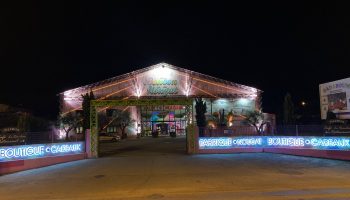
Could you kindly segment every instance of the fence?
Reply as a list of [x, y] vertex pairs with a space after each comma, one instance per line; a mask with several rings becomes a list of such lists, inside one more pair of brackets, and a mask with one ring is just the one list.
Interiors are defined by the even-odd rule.
[[324, 125], [317, 124], [315, 125], [280, 125], [276, 126], [276, 130], [275, 135], [282, 136], [327, 136], [325, 132], [325, 128]]
[[[202, 131], [204, 137], [223, 137], [242, 136], [254, 136], [259, 135], [254, 127], [250, 126], [234, 126], [230, 127], [226, 127], [208, 128], [201, 129], [199, 130], [200, 132]], [[265, 131], [264, 133], [270, 135], [268, 134], [272, 134], [272, 132], [267, 132]]]

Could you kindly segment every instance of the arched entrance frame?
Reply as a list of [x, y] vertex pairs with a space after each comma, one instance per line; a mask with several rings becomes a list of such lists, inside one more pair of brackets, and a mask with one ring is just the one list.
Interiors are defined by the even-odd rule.
[[185, 99], [138, 99], [116, 100], [95, 100], [91, 101], [90, 108], [90, 154], [92, 158], [97, 158], [99, 150], [98, 129], [98, 115], [97, 108], [101, 107], [124, 106], [147, 106], [168, 105], [181, 105], [186, 106], [187, 118], [186, 141], [187, 141], [186, 145], [186, 149], [188, 153], [195, 152], [195, 131], [193, 123], [194, 122], [193, 117], [193, 99], [187, 98]]

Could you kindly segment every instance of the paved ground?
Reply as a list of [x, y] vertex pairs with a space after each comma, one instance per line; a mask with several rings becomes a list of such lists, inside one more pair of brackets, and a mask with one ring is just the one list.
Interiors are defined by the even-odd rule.
[[144, 138], [137, 140], [101, 144], [104, 157], [97, 159], [85, 160], [61, 164], [44, 168], [0, 176], [0, 200], [15, 199], [102, 199], [130, 199], [134, 200], [143, 199], [201, 199], [205, 200], [220, 199], [228, 199], [241, 200], [245, 199], [268, 200], [282, 199], [299, 200], [350, 200], [350, 162], [263, 153], [255, 154], [251, 153], [226, 155], [197, 155], [189, 156], [184, 153], [185, 142], [183, 138]]

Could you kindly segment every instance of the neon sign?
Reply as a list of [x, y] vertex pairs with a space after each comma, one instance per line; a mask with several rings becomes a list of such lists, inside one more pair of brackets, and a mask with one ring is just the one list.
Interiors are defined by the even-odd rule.
[[202, 147], [223, 147], [223, 148], [227, 147], [231, 147], [232, 145], [232, 139], [230, 138], [200, 138], [199, 141], [199, 146]]
[[262, 136], [260, 137], [231, 137], [209, 138], [199, 138], [199, 149], [220, 149], [253, 147], [260, 148], [281, 148], [304, 149], [309, 149], [332, 150], [350, 150], [350, 138], [344, 137], [289, 137], [267, 136]]
[[248, 147], [257, 147], [263, 145], [263, 139], [260, 137], [236, 137], [232, 138], [228, 137], [221, 137], [217, 138], [200, 138], [199, 141], [199, 145], [200, 149], [208, 149], [225, 148], [229, 148]]
[[83, 142], [71, 142], [67, 143], [62, 143], [42, 144], [28, 145], [14, 146], [0, 147], [0, 162], [3, 162], [17, 160], [21, 160], [39, 158], [53, 156], [59, 156], [73, 154], [77, 154], [85, 152], [85, 143]]
[[177, 80], [163, 79], [152, 79], [148, 87], [148, 90], [147, 90], [149, 94], [158, 94], [162, 95], [173, 94], [177, 94], [178, 92], [177, 84]]
[[161, 79], [153, 79], [152, 81], [152, 85], [177, 85], [177, 80]]

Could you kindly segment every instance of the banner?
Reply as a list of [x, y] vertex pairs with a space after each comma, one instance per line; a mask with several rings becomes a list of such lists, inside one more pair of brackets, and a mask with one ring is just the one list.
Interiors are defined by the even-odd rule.
[[62, 143], [40, 144], [28, 145], [14, 146], [0, 147], [0, 162], [4, 162], [18, 160], [22, 160], [40, 158], [46, 157], [59, 156], [84, 153], [85, 151], [85, 142], [68, 142], [66, 143]]

